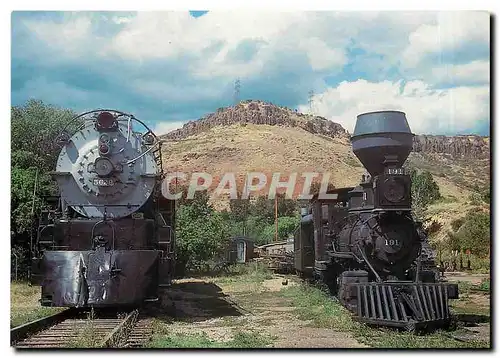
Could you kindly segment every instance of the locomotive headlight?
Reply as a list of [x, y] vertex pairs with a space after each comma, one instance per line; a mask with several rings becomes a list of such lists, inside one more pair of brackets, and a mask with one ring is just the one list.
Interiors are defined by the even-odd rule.
[[111, 129], [117, 126], [117, 123], [115, 117], [109, 112], [104, 111], [106, 112], [101, 112], [97, 117], [97, 123], [98, 129], [104, 129], [102, 130]]
[[383, 190], [383, 194], [387, 201], [394, 203], [397, 203], [405, 199], [406, 187], [403, 181], [399, 179], [394, 177], [390, 177], [384, 181]]
[[99, 140], [102, 143], [109, 143], [110, 141], [110, 136], [108, 134], [104, 133], [100, 135]]
[[109, 154], [110, 150], [110, 148], [108, 144], [106, 143], [101, 143], [99, 146], [99, 153], [103, 155]]

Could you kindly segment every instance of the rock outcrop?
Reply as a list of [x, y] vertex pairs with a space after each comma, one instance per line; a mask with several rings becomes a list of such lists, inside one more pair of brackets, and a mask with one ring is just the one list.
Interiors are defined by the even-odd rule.
[[485, 159], [490, 157], [490, 153], [489, 138], [476, 135], [446, 136], [436, 135], [418, 135], [414, 137], [413, 146], [413, 151], [415, 152], [448, 154], [455, 158]]
[[323, 135], [334, 138], [337, 137], [348, 137], [348, 132], [339, 124], [322, 117], [305, 114], [292, 110], [288, 108], [274, 105], [275, 104], [259, 101], [244, 101], [233, 107], [220, 108], [214, 113], [212, 113], [196, 121], [191, 121], [187, 123], [181, 128], [164, 135], [164, 139], [181, 139], [210, 129], [216, 126], [224, 126], [236, 124], [258, 124], [278, 126], [299, 127], [309, 132]]
[[[288, 108], [257, 100], [248, 100], [231, 107], [219, 108], [216, 112], [209, 114], [199, 120], [187, 122], [182, 128], [172, 131], [162, 137], [168, 140], [179, 140], [208, 130], [217, 126], [227, 126], [237, 124], [257, 124], [277, 126], [298, 127], [312, 133], [334, 138], [349, 138], [349, 134], [342, 126], [323, 117], [304, 114]], [[486, 159], [490, 156], [489, 138], [475, 135], [451, 136], [429, 135], [418, 135], [414, 137], [413, 152], [449, 154], [454, 158]]]

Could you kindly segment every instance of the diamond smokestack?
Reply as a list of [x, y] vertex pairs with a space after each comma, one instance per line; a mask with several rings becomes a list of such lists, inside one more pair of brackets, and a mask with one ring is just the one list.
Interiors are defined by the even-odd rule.
[[412, 149], [413, 137], [407, 121], [405, 113], [398, 111], [379, 111], [375, 112], [370, 112], [358, 115], [354, 131], [351, 140], [353, 151], [358, 158], [369, 173], [373, 177], [384, 172], [384, 167], [401, 167], [406, 160]]

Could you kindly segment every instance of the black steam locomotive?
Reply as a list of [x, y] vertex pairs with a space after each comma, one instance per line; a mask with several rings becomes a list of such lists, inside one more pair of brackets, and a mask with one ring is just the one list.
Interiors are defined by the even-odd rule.
[[353, 151], [369, 173], [363, 176], [360, 184], [355, 187], [335, 189], [327, 192], [328, 196], [316, 194], [311, 201], [310, 210], [302, 215], [301, 224], [295, 235], [295, 269], [302, 275], [320, 280], [325, 283], [342, 304], [352, 312], [359, 321], [372, 324], [401, 327], [413, 329], [419, 326], [436, 326], [450, 324], [448, 299], [458, 298], [458, 286], [440, 280], [438, 272], [432, 262], [428, 262], [430, 248], [420, 223], [415, 221], [411, 213], [411, 178], [402, 166], [411, 152], [413, 138], [404, 113], [395, 111], [380, 111], [358, 115], [354, 132], [351, 139]]
[[75, 117], [67, 126], [78, 124], [78, 128], [70, 133], [63, 130], [57, 141], [61, 148], [53, 176], [58, 183], [59, 195], [52, 198], [52, 205], [44, 209], [39, 217], [36, 239], [32, 244], [32, 282], [41, 285], [41, 305], [46, 306], [85, 307], [101, 307], [139, 305], [145, 302], [158, 300], [158, 287], [170, 284], [174, 265], [174, 231], [175, 203], [164, 198], [161, 194], [161, 183], [164, 176], [160, 152], [161, 143], [154, 133], [141, 121], [129, 114], [114, 110], [95, 110]]

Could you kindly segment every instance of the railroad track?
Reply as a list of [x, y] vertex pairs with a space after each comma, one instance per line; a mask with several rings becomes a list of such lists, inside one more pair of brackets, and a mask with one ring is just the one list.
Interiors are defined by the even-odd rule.
[[138, 310], [121, 313], [107, 311], [91, 312], [71, 308], [59, 313], [11, 329], [11, 346], [21, 349], [28, 348], [119, 348], [137, 348], [143, 346], [150, 338], [152, 333], [150, 320], [145, 317], [140, 317]]

